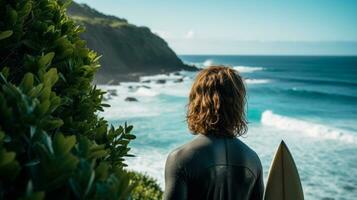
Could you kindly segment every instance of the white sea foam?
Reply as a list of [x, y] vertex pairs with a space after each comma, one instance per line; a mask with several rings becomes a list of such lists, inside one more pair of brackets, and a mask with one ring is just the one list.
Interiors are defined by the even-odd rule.
[[264, 70], [264, 68], [262, 67], [257, 67], [241, 66], [233, 66], [233, 70], [234, 69], [241, 73], [252, 73], [252, 72]]
[[[161, 74], [161, 75], [152, 76], [144, 78], [144, 80], [161, 80], [162, 78], [166, 78], [166, 84], [159, 84], [154, 81], [148, 83], [132, 82], [124, 82], [119, 85], [99, 85], [98, 87], [105, 91], [112, 90], [105, 95], [107, 103], [111, 105], [111, 107], [107, 108], [100, 114], [104, 116], [109, 120], [123, 119], [141, 117], [149, 117], [158, 116], [173, 109], [172, 107], [162, 107], [159, 103], [161, 98], [160, 95], [164, 95], [180, 97], [187, 97], [188, 95], [191, 84], [190, 77], [180, 82], [175, 82], [177, 75], [170, 74], [166, 75]], [[124, 100], [128, 97], [132, 97], [138, 100], [136, 101], [129, 102]]]
[[210, 66], [214, 64], [214, 61], [210, 59], [208, 59], [203, 62], [203, 66], [206, 67]]
[[155, 91], [152, 89], [151, 88], [139, 87], [133, 94], [133, 95], [138, 96], [156, 96], [160, 93], [156, 91]]
[[206, 59], [205, 61], [201, 62], [187, 62], [188, 65], [193, 65], [197, 67], [197, 68], [201, 68], [201, 69], [205, 68], [209, 66], [211, 66], [217, 63], [213, 62], [215, 61], [211, 59]]
[[357, 143], [357, 139], [355, 135], [347, 130], [343, 130], [316, 123], [306, 121], [289, 117], [279, 115], [274, 113], [270, 110], [267, 110], [262, 113], [261, 122], [262, 124], [270, 126], [283, 130], [296, 132], [303, 133], [307, 136], [327, 139], [338, 140], [343, 142], [352, 143]]
[[269, 79], [245, 79], [245, 81], [244, 79], [245, 83], [250, 84], [264, 84], [269, 83], [272, 81]]
[[[158, 103], [160, 100], [160, 95], [164, 95], [180, 97], [188, 97], [192, 82], [192, 78], [196, 73], [186, 72], [182, 71], [180, 75], [170, 74], [162, 74], [143, 77], [142, 80], [152, 80], [148, 83], [136, 82], [123, 82], [119, 85], [99, 85], [100, 88], [106, 91], [110, 90], [117, 95], [106, 94], [107, 102], [112, 107], [106, 108], [103, 114], [108, 119], [121, 119], [137, 117], [150, 117], [157, 116], [171, 109], [168, 107], [163, 107]], [[245, 79], [246, 84], [265, 84], [271, 81], [267, 79]], [[137, 102], [128, 102], [124, 100], [128, 97], [132, 97], [138, 100]], [[156, 80], [166, 80], [166, 84], [160, 84], [156, 83]], [[174, 82], [178, 77], [185, 77], [182, 82]]]
[[151, 81], [164, 80], [176, 80], [184, 77], [180, 75], [176, 75], [172, 73], [169, 74], [161, 74], [149, 76], [144, 76], [140, 77], [140, 81], [142, 82], [143, 81], [149, 81], [147, 80]]
[[99, 114], [103, 116], [108, 120], [118, 120], [123, 119], [127, 120], [131, 118], [138, 117], [151, 117], [158, 116], [162, 110], [156, 107], [150, 107], [145, 105], [141, 102], [126, 102], [122, 100], [121, 100], [114, 99], [107, 102], [112, 106], [110, 107], [105, 109], [104, 111]]
[[128, 168], [131, 170], [138, 171], [144, 173], [145, 173], [156, 179], [161, 187], [162, 188], [164, 188], [164, 173], [165, 161], [168, 153], [161, 150], [157, 148], [146, 148], [142, 149], [133, 149], [132, 154], [136, 155], [136, 157], [134, 157], [126, 158], [128, 164]]
[[[160, 114], [162, 110], [157, 106], [154, 99], [159, 93], [154, 90], [149, 89], [144, 87], [139, 83], [121, 83], [121, 85], [113, 86], [103, 85], [97, 86], [101, 89], [105, 91], [110, 90], [115, 91], [116, 95], [107, 95], [107, 103], [112, 106], [103, 110], [105, 111], [99, 114], [105, 116], [109, 120], [126, 119], [134, 117], [149, 117], [156, 116]], [[129, 102], [124, 100], [128, 97], [136, 98], [139, 102]], [[130, 85], [133, 88], [129, 88]]]

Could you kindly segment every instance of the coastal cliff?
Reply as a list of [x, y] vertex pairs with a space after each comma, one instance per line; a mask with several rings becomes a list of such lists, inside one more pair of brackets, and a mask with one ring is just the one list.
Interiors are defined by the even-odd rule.
[[100, 61], [101, 67], [96, 76], [96, 82], [101, 83], [127, 81], [133, 81], [137, 80], [139, 76], [170, 72], [181, 70], [196, 70], [196, 68], [191, 66], [186, 65], [179, 59], [175, 53], [162, 38], [155, 34], [147, 27], [139, 27], [131, 24], [125, 19], [103, 14], [84, 4], [77, 4], [74, 1], [67, 11], [68, 15], [72, 18], [79, 24], [85, 26], [86, 30], [81, 36], [87, 43], [88, 47], [98, 52], [102, 57]]

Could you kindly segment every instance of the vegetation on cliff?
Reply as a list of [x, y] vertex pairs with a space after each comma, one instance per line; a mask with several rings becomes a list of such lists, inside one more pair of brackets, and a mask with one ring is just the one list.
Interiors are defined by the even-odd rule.
[[135, 187], [131, 193], [131, 196], [132, 200], [162, 200], [163, 196], [163, 192], [161, 188], [158, 184], [156, 180], [149, 176], [145, 174], [136, 172], [129, 172], [130, 175], [132, 179], [136, 182], [137, 186]]
[[124, 19], [113, 16], [105, 15], [91, 8], [84, 4], [78, 4], [74, 3], [68, 8], [68, 13], [77, 23], [85, 26], [87, 30], [81, 37], [88, 42], [88, 46], [103, 55], [101, 61], [102, 67], [97, 73], [96, 78], [101, 84], [113, 79], [118, 81], [133, 80], [137, 79], [141, 75], [153, 74], [183, 70], [196, 70], [196, 68], [186, 65], [179, 59], [175, 53], [162, 38], [151, 32], [149, 28], [145, 27], [139, 27], [129, 23]]

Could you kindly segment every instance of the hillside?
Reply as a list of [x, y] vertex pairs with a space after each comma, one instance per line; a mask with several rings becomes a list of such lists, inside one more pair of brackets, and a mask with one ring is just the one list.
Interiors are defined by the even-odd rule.
[[132, 80], [137, 80], [138, 76], [169, 72], [181, 70], [193, 70], [197, 69], [186, 65], [179, 59], [175, 53], [162, 38], [151, 32], [150, 28], [144, 27], [139, 27], [129, 23], [127, 20], [113, 16], [103, 14], [95, 10], [84, 4], [78, 4], [73, 2], [66, 12], [78, 23], [86, 27], [86, 32], [82, 33], [82, 38], [86, 40], [89, 48], [93, 49], [103, 56], [101, 59], [101, 68], [96, 76], [96, 83], [106, 83], [112, 80], [116, 82]]

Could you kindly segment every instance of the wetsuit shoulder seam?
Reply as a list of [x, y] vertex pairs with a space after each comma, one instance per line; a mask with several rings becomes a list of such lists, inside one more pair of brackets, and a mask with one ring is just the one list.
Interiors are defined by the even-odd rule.
[[208, 166], [206, 169], [218, 166], [227, 166], [240, 167], [248, 169], [249, 172], [256, 178], [257, 178], [257, 176], [250, 168], [243, 165], [226, 164], [213, 164], [215, 165]]

